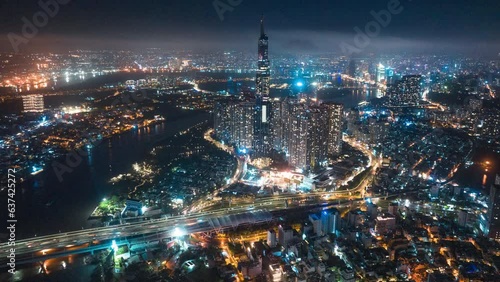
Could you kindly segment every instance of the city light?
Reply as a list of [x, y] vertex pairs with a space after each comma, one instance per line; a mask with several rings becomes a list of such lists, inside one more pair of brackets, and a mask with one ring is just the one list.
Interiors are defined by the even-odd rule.
[[111, 249], [114, 249], [112, 250], [116, 253], [118, 250], [118, 246], [115, 240], [112, 240]]
[[182, 237], [186, 235], [187, 234], [186, 231], [178, 227], [174, 227], [176, 228], [172, 231], [172, 236], [176, 238]]

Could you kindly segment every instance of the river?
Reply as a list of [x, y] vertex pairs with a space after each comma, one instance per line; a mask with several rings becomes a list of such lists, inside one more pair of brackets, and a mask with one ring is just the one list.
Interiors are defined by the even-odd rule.
[[192, 116], [186, 116], [176, 120], [167, 118], [166, 122], [118, 135], [106, 140], [91, 150], [89, 156], [84, 158], [80, 165], [75, 168], [73, 172], [64, 174], [60, 183], [51, 165], [33, 179], [22, 184], [22, 189], [18, 188], [16, 197], [18, 224], [16, 228], [18, 239], [40, 235], [62, 232], [92, 227], [87, 218], [98, 204], [114, 187], [107, 182], [111, 177], [130, 171], [132, 164], [144, 160], [147, 155], [155, 144], [170, 137], [183, 130], [208, 119], [209, 114], [192, 112]]

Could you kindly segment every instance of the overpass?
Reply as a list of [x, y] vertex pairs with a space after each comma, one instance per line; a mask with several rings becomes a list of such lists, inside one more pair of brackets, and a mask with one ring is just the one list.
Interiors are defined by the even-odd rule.
[[[61, 256], [73, 253], [84, 252], [108, 248], [109, 244], [104, 247], [92, 246], [93, 241], [100, 245], [111, 240], [156, 234], [156, 238], [175, 237], [175, 230], [185, 230], [191, 233], [204, 232], [212, 230], [221, 231], [247, 224], [253, 224], [273, 219], [269, 217], [269, 212], [286, 209], [285, 201], [292, 200], [313, 200], [328, 201], [352, 198], [353, 193], [363, 191], [369, 181], [367, 176], [358, 186], [350, 190], [326, 192], [315, 192], [304, 194], [285, 194], [274, 196], [256, 198], [253, 204], [249, 204], [228, 208], [220, 208], [213, 210], [193, 213], [189, 214], [125, 224], [67, 232], [19, 240], [15, 242], [16, 264], [19, 260], [30, 261], [39, 261], [53, 255]], [[376, 167], [373, 154], [354, 140], [346, 138], [345, 140], [364, 152], [368, 157], [373, 172]], [[238, 158], [238, 168], [231, 182], [237, 181], [245, 171], [246, 163]], [[5, 259], [11, 248], [7, 243], [1, 243], [0, 252], [4, 254], [3, 259]], [[84, 246], [86, 251], [75, 249], [69, 249], [76, 246]], [[54, 249], [60, 254], [51, 254]], [[210, 136], [208, 131], [204, 137]]]
[[[166, 219], [158, 219], [130, 224], [125, 224], [109, 227], [84, 230], [51, 235], [16, 241], [16, 265], [38, 262], [52, 258], [82, 253], [90, 253], [94, 251], [110, 248], [112, 239], [119, 245], [127, 244], [129, 246], [160, 241], [165, 239], [178, 237], [189, 234], [213, 231], [219, 232], [247, 225], [259, 224], [269, 222], [275, 219], [270, 212], [282, 212], [288, 210], [283, 203], [253, 211], [254, 205], [248, 205], [230, 209], [225, 208], [213, 211], [184, 216], [177, 216]], [[365, 201], [364, 197], [359, 198], [339, 200], [335, 203], [330, 200], [322, 204], [300, 205], [296, 208], [306, 209], [323, 208], [341, 204]], [[415, 190], [371, 198], [389, 198], [419, 192], [423, 190]], [[3, 267], [6, 267], [5, 260], [10, 248], [7, 244], [3, 243], [0, 247], [0, 253], [3, 253]], [[269, 205], [269, 203], [262, 203], [262, 205]], [[330, 194], [330, 191], [323, 194]]]
[[[338, 192], [319, 192], [304, 194], [289, 194], [270, 197], [256, 198], [254, 204], [247, 204], [229, 208], [219, 208], [215, 210], [201, 212], [184, 215], [179, 215], [167, 218], [152, 219], [150, 220], [104, 227], [94, 228], [60, 233], [18, 240], [15, 243], [16, 255], [21, 255], [27, 253], [42, 253], [44, 250], [84, 244], [94, 241], [100, 241], [134, 236], [159, 232], [170, 232], [174, 227], [187, 229], [195, 226], [203, 222], [207, 222], [210, 230], [221, 230], [228, 227], [237, 227], [232, 223], [239, 222], [238, 225], [244, 222], [251, 223], [255, 222], [253, 215], [259, 218], [260, 214], [254, 214], [260, 210], [268, 212], [285, 208], [285, 200], [296, 199], [319, 199], [323, 196], [330, 196], [338, 194], [345, 194], [349, 191], [340, 191]], [[0, 253], [7, 253], [11, 247], [5, 242], [0, 245]]]

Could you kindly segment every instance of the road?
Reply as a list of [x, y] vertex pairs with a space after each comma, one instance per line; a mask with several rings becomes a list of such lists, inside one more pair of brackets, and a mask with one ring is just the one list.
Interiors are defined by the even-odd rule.
[[[255, 198], [254, 203], [240, 205], [229, 208], [220, 208], [209, 211], [197, 212], [171, 217], [105, 227], [95, 228], [62, 233], [25, 239], [16, 241], [16, 256], [21, 256], [27, 254], [33, 254], [37, 256], [45, 256], [55, 249], [66, 248], [85, 244], [96, 241], [103, 241], [156, 233], [163, 233], [172, 236], [181, 229], [191, 233], [213, 228], [213, 226], [202, 225], [213, 219], [250, 212], [256, 210], [275, 211], [285, 209], [285, 200], [292, 200], [304, 201], [311, 200], [317, 203], [352, 199], [356, 192], [360, 192], [362, 197], [366, 187], [371, 182], [370, 173], [358, 186], [351, 190], [289, 194]], [[378, 164], [370, 150], [366, 146], [351, 139], [346, 139], [351, 145], [363, 151], [369, 158], [369, 165], [374, 172]], [[246, 162], [238, 158], [238, 168], [231, 181], [238, 181], [244, 173]], [[0, 246], [0, 253], [4, 253], [4, 259], [12, 247], [3, 242]]]

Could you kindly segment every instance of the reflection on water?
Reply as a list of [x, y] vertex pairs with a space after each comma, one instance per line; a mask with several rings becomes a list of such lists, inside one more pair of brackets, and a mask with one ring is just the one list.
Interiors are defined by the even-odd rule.
[[[156, 143], [171, 137], [178, 132], [208, 119], [208, 114], [200, 113], [171, 122], [166, 122], [152, 126], [152, 128], [143, 128], [110, 138], [100, 145], [91, 149], [88, 158], [83, 158], [82, 163], [74, 168], [72, 172], [63, 175], [63, 182], [59, 182], [54, 170], [50, 167], [30, 181], [24, 183], [24, 193], [19, 193], [17, 201], [20, 206], [18, 216], [23, 225], [19, 227], [17, 236], [20, 238], [53, 233], [61, 230], [62, 232], [92, 227], [87, 218], [101, 199], [115, 189], [108, 181], [113, 176], [124, 173], [131, 169], [133, 163], [143, 161]], [[63, 158], [60, 163], [66, 163]], [[44, 183], [37, 188], [38, 183]]]

